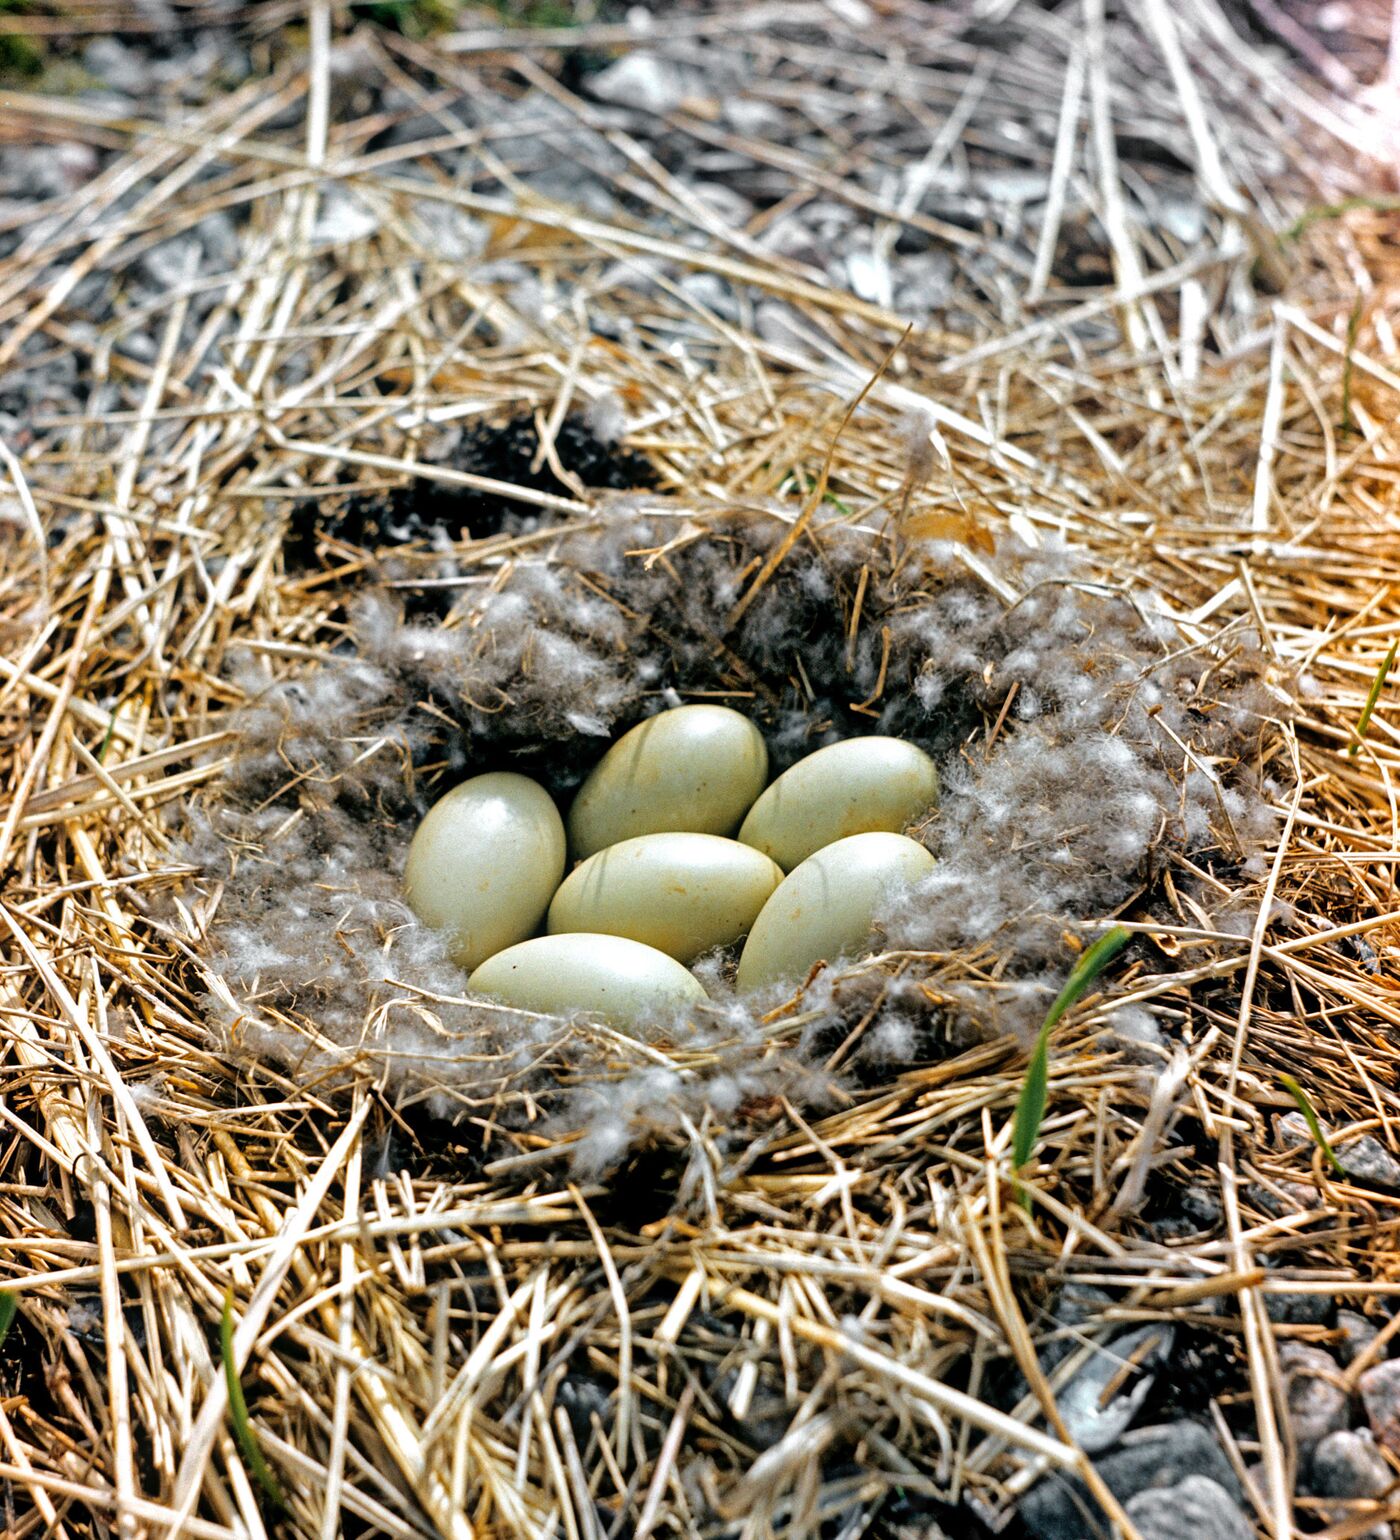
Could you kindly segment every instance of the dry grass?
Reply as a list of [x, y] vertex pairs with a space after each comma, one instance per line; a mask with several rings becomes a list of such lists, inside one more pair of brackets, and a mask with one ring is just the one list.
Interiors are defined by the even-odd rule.
[[[1083, 1350], [1047, 1380], [1036, 1364], [1040, 1304], [1060, 1279], [1096, 1283], [1118, 1301], [1085, 1339], [1124, 1321], [1168, 1320], [1211, 1334], [1235, 1364], [1216, 1420], [1250, 1486], [1262, 1533], [1293, 1534], [1292, 1454], [1279, 1403], [1276, 1340], [1325, 1330], [1269, 1324], [1268, 1297], [1310, 1292], [1389, 1309], [1400, 1197], [1337, 1181], [1313, 1147], [1279, 1150], [1269, 1126], [1295, 1073], [1334, 1136], [1364, 1127], [1395, 1147], [1396, 681], [1389, 682], [1355, 756], [1353, 730], [1400, 620], [1392, 212], [1358, 207], [1278, 246], [1269, 237], [1311, 206], [1363, 191], [1367, 119], [1212, 29], [1213, 8], [1144, 3], [1134, 52], [1109, 48], [1094, 0], [1083, 29], [1041, 12], [1024, 46], [977, 50], [917, 4], [887, 8], [931, 127], [962, 114], [961, 144], [1013, 155], [1004, 119], [1034, 109], [1063, 124], [1056, 153], [1024, 152], [1052, 180], [1044, 226], [1028, 242], [970, 233], [872, 194], [842, 167], [878, 148], [839, 141], [824, 166], [722, 129], [702, 101], [674, 114], [678, 134], [776, 167], [792, 194], [850, 200], [878, 230], [921, 225], [952, 254], [972, 332], [920, 328], [727, 228], [617, 128], [635, 207], [664, 209], [694, 240], [474, 186], [529, 146], [460, 125], [449, 92], [478, 80], [509, 94], [540, 74], [558, 37], [375, 41], [378, 68], [411, 82], [470, 172], [409, 178], [424, 148], [367, 149], [377, 123], [331, 120], [327, 6], [310, 6], [309, 53], [177, 122], [123, 119], [68, 99], [13, 98], [9, 126], [121, 148], [118, 160], [0, 269], [1, 367], [33, 336], [58, 351], [96, 346], [64, 325], [66, 294], [219, 206], [247, 209], [240, 270], [211, 277], [232, 330], [214, 378], [193, 373], [181, 290], [150, 315], [155, 357], [99, 352], [122, 403], [81, 422], [43, 421], [3, 466], [13, 521], [0, 526], [0, 727], [8, 789], [0, 815], [0, 1215], [5, 1283], [22, 1301], [0, 1387], [0, 1467], [11, 1534], [263, 1535], [273, 1526], [233, 1444], [216, 1344], [226, 1289], [235, 1295], [235, 1349], [262, 1449], [291, 1503], [283, 1529], [300, 1534], [645, 1536], [697, 1532], [704, 1508], [742, 1535], [814, 1535], [820, 1516], [857, 1535], [894, 1486], [1004, 1509], [1049, 1465], [1088, 1470], [1064, 1434], [1053, 1396]], [[671, 1209], [676, 1163], [665, 1150], [621, 1193], [570, 1186], [557, 1149], [476, 1129], [486, 1164], [467, 1182], [424, 1154], [419, 1177], [376, 1172], [394, 1117], [371, 1082], [330, 1098], [270, 1073], [240, 1077], [209, 1051], [197, 1008], [200, 914], [171, 927], [150, 917], [181, 876], [169, 853], [183, 799], [218, 778], [232, 690], [220, 666], [235, 641], [299, 668], [333, 637], [338, 597], [366, 571], [364, 552], [331, 548], [324, 575], [285, 573], [277, 521], [291, 498], [399, 481], [415, 467], [425, 421], [535, 412], [542, 423], [615, 391], [678, 509], [760, 501], [813, 485], [830, 451], [830, 491], [870, 523], [895, 506], [991, 535], [1064, 532], [1112, 573], [1169, 594], [1189, 640], [1223, 655], [1257, 627], [1284, 687], [1303, 671], [1305, 705], [1264, 732], [1282, 781], [1283, 832], [1246, 938], [1215, 935], [1184, 900], [1125, 983], [1127, 997], [1160, 1006], [1184, 1045], [1165, 1093], [1096, 1034], [1092, 1002], [1055, 1035], [1037, 1203], [1017, 1206], [1006, 1155], [1025, 1057], [1005, 1042], [898, 1075], [814, 1126], [781, 1102], [739, 1172], [696, 1130], [704, 1202], [689, 1218]], [[828, 94], [879, 81], [827, 7], [754, 5], [737, 44]], [[1129, 219], [1123, 190], [1144, 173], [1118, 148], [1138, 134], [1168, 143], [1197, 174], [1204, 233], [1189, 244]], [[559, 306], [547, 325], [519, 308], [513, 286], [439, 259], [415, 222], [415, 198], [466, 209]], [[1132, 1216], [1151, 1167], [1219, 1195], [1224, 1223], [1213, 1239], [1166, 1245]], [[1095, 204], [1108, 238], [1112, 282], [1067, 290], [1055, 236], [1070, 192]], [[788, 332], [720, 322], [674, 281], [689, 268], [786, 303]], [[385, 220], [373, 237], [330, 251], [309, 240], [331, 181], [350, 181]], [[952, 464], [913, 481], [899, 417], [918, 401], [938, 416]], [[137, 166], [155, 188], [94, 234], [84, 219]], [[982, 1398], [1006, 1344], [1032, 1389], [1009, 1413]], [[831, 45], [770, 42], [766, 30], [793, 16], [836, 29]], [[775, 1406], [789, 1430], [757, 1460], [748, 1436]], [[1256, 148], [1291, 142], [1288, 167], [1251, 184]], [[844, 409], [904, 336], [891, 366], [838, 438]], [[458, 553], [488, 569], [510, 558], [499, 539]], [[1291, 940], [1267, 928], [1276, 899], [1297, 911]], [[301, 129], [274, 132], [277, 111], [306, 99]], [[675, 48], [705, 29], [677, 16]], [[655, 346], [685, 323], [683, 350]]]

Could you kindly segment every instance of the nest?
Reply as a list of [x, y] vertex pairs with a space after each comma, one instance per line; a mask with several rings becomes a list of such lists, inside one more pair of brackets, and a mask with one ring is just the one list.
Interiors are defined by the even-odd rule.
[[[195, 159], [89, 233], [75, 192], [11, 256], [4, 360], [20, 397], [58, 349], [81, 358], [90, 409], [28, 412], [18, 450], [5, 449], [0, 695], [10, 794], [1, 814], [5, 1294], [20, 1303], [0, 1349], [0, 1460], [7, 1532], [458, 1535], [847, 1534], [1005, 1528], [1047, 1470], [1123, 1521], [1057, 1391], [1124, 1323], [1174, 1334], [1174, 1368], [1139, 1398], [1140, 1421], [1206, 1414], [1263, 1526], [1282, 1537], [1300, 1515], [1278, 1342], [1330, 1340], [1335, 1303], [1384, 1314], [1395, 1194], [1332, 1170], [1320, 1145], [1277, 1136], [1294, 1074], [1340, 1149], [1366, 1133], [1391, 1141], [1396, 738], [1383, 666], [1397, 623], [1387, 288], [1394, 217], [1358, 178], [1370, 121], [1235, 35], [1215, 7], [1078, 26], [1028, 4], [994, 38], [962, 16], [890, 6], [877, 28], [778, 10], [720, 44], [738, 16], [679, 13], [649, 38], [676, 88], [649, 140], [596, 104], [582, 78], [637, 43], [607, 20], [560, 35], [464, 31], [437, 43], [361, 28], [352, 72], [317, 6], [306, 52], [175, 122], [36, 95], [15, 105], [39, 133], [101, 147], [107, 187]], [[878, 953], [787, 998], [737, 1001], [716, 969], [712, 1019], [643, 1036], [485, 1015], [397, 903], [393, 864], [421, 807], [467, 769], [523, 767], [565, 796], [614, 734], [672, 699], [725, 699], [756, 716], [782, 765], [832, 736], [893, 731], [934, 751], [954, 789], [928, 838], [944, 885], [884, 915]], [[1134, 945], [1055, 1033], [1037, 1159], [1015, 1174], [1008, 1153], [1029, 1038], [1085, 941], [1118, 919]], [[235, 217], [237, 261], [85, 321], [82, 282], [188, 246], [211, 216]], [[920, 106], [894, 93], [879, 163], [847, 142], [844, 114], [896, 54], [953, 128], [931, 150]], [[827, 166], [772, 128], [775, 99], [742, 76], [814, 89]], [[540, 190], [562, 142], [615, 201], [586, 208]], [[691, 160], [763, 204], [757, 225], [734, 226], [679, 172]], [[285, 1506], [275, 1512], [238, 1449], [223, 1355]], [[819, 189], [833, 211], [794, 230], [840, 249], [758, 238]]]

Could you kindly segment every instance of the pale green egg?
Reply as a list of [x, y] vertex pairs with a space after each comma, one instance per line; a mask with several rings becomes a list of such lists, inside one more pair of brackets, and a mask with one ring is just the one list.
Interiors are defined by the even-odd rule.
[[424, 924], [448, 933], [451, 959], [466, 970], [536, 932], [563, 874], [566, 856], [564, 826], [554, 802], [538, 783], [515, 773], [497, 772], [473, 777], [451, 790], [430, 809], [411, 841], [403, 881], [409, 904]]
[[601, 932], [642, 942], [686, 963], [713, 947], [731, 944], [746, 932], [784, 875], [775, 863], [760, 852], [731, 839], [703, 833], [681, 832], [646, 835], [612, 844], [583, 861], [565, 880], [550, 905], [547, 925], [550, 932]]
[[933, 871], [934, 859], [924, 847], [903, 835], [886, 832], [866, 832], [836, 840], [801, 862], [779, 885], [756, 919], [740, 958], [737, 979], [740, 989], [752, 989], [781, 979], [799, 983], [818, 960], [832, 962], [867, 949], [876, 913], [889, 892], [915, 883]]
[[545, 1014], [569, 1015], [585, 1011], [619, 1024], [664, 1016], [676, 1008], [708, 999], [699, 981], [676, 960], [654, 948], [621, 936], [592, 933], [571, 933], [538, 937], [509, 947], [486, 960], [470, 978], [470, 990], [517, 1008]]
[[939, 786], [936, 768], [929, 756], [915, 746], [892, 737], [852, 738], [815, 751], [782, 774], [760, 796], [745, 818], [737, 838], [762, 851], [789, 872], [826, 844], [861, 832], [901, 832], [937, 802]]
[[576, 856], [585, 857], [619, 841], [654, 833], [684, 831], [731, 836], [767, 781], [768, 749], [756, 727], [739, 712], [713, 705], [689, 705], [666, 711], [632, 728], [611, 747], [581, 786], [568, 816], [569, 845]]

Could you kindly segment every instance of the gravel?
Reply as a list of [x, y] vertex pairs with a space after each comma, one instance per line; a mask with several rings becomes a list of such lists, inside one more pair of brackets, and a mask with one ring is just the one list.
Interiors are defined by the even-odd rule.
[[[1343, 1167], [1350, 1178], [1390, 1189], [1400, 1189], [1400, 1161], [1378, 1140], [1369, 1134], [1343, 1141], [1331, 1138], [1330, 1131], [1324, 1128]], [[1302, 1113], [1292, 1112], [1275, 1118], [1275, 1133], [1279, 1143], [1288, 1148], [1310, 1145], [1314, 1142]]]
[[1278, 1359], [1283, 1376], [1286, 1407], [1292, 1434], [1301, 1460], [1305, 1463], [1319, 1443], [1331, 1433], [1348, 1428], [1350, 1421], [1350, 1397], [1342, 1382], [1338, 1363], [1323, 1349], [1295, 1342], [1286, 1342], [1279, 1348]]
[[1361, 1374], [1358, 1386], [1370, 1428], [1377, 1442], [1392, 1453], [1400, 1456], [1400, 1360], [1390, 1360], [1376, 1365]]
[[1367, 1351], [1378, 1335], [1380, 1329], [1369, 1318], [1352, 1311], [1338, 1310], [1335, 1326], [1335, 1336], [1332, 1347], [1340, 1363], [1348, 1367]]
[[1190, 1476], [1170, 1487], [1149, 1489], [1138, 1494], [1125, 1504], [1125, 1511], [1139, 1531], [1141, 1540], [1233, 1540], [1253, 1540], [1254, 1530], [1244, 1513], [1225, 1488], [1214, 1480], [1201, 1476]]
[[[1193, 1476], [1221, 1490], [1233, 1505], [1242, 1496], [1233, 1470], [1211, 1432], [1199, 1423], [1181, 1421], [1134, 1430], [1125, 1435], [1120, 1447], [1095, 1462], [1097, 1471], [1117, 1498], [1124, 1503], [1146, 1491], [1175, 1488]], [[1096, 1521], [1108, 1533], [1107, 1517], [1078, 1480], [1052, 1476], [1045, 1479], [1022, 1500], [1020, 1515], [1028, 1533], [1037, 1540], [1085, 1540]], [[1198, 1530], [1189, 1540], [1205, 1540], [1204, 1533]]]
[[1090, 1455], [1111, 1448], [1125, 1432], [1145, 1402], [1163, 1365], [1169, 1362], [1174, 1333], [1169, 1326], [1151, 1325], [1109, 1337], [1056, 1395], [1058, 1407], [1073, 1440]]
[[1395, 1481], [1395, 1474], [1367, 1430], [1340, 1430], [1330, 1434], [1319, 1443], [1313, 1455], [1309, 1486], [1317, 1496], [1344, 1498], [1372, 1498], [1380, 1496]]

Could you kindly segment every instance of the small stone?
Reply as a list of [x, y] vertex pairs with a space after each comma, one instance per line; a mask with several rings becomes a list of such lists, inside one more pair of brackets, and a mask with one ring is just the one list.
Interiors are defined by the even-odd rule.
[[148, 58], [139, 50], [129, 47], [114, 37], [102, 36], [91, 42], [84, 51], [83, 62], [88, 73], [110, 88], [129, 96], [137, 97], [146, 94], [153, 86], [153, 72]]
[[643, 52], [634, 52], [603, 69], [589, 83], [590, 93], [598, 99], [617, 105], [659, 114], [669, 113], [679, 107], [687, 93], [686, 82], [680, 70], [672, 63]]
[[[1378, 1140], [1370, 1135], [1363, 1135], [1345, 1143], [1333, 1142], [1336, 1153], [1348, 1176], [1356, 1180], [1390, 1188], [1400, 1188], [1400, 1161]], [[1313, 1138], [1304, 1118], [1296, 1111], [1274, 1119], [1275, 1137], [1284, 1148], [1294, 1148], [1313, 1143]]]
[[1285, 1114], [1278, 1114], [1273, 1120], [1274, 1135], [1277, 1143], [1284, 1149], [1295, 1148], [1313, 1143], [1312, 1136], [1306, 1121], [1300, 1112], [1292, 1111]]
[[1312, 1457], [1310, 1489], [1318, 1496], [1342, 1498], [1372, 1498], [1380, 1496], [1395, 1481], [1395, 1474], [1367, 1431], [1340, 1430], [1329, 1435], [1319, 1443]]
[[1319, 1207], [1319, 1193], [1315, 1186], [1309, 1183], [1285, 1181], [1273, 1181], [1267, 1185], [1260, 1183], [1245, 1183], [1243, 1196], [1248, 1205], [1257, 1208], [1274, 1217], [1292, 1216], [1311, 1212]]
[[1212, 1540], [1253, 1540], [1254, 1530], [1239, 1506], [1219, 1483], [1202, 1476], [1189, 1476], [1175, 1486], [1141, 1492], [1126, 1502], [1125, 1511], [1136, 1527], [1142, 1540], [1198, 1540], [1208, 1536]]
[[1265, 1309], [1270, 1321], [1280, 1324], [1305, 1325], [1326, 1325], [1334, 1303], [1332, 1299], [1322, 1293], [1296, 1292], [1281, 1292], [1265, 1295]]
[[722, 116], [727, 125], [742, 135], [761, 140], [771, 138], [786, 126], [782, 111], [768, 103], [740, 97], [722, 103]]
[[1289, 1341], [1279, 1349], [1279, 1362], [1283, 1372], [1287, 1410], [1295, 1442], [1304, 1459], [1330, 1434], [1348, 1427], [1350, 1398], [1340, 1379], [1339, 1366], [1326, 1350]]
[[[1094, 1462], [1098, 1473], [1121, 1503], [1151, 1488], [1172, 1488], [1192, 1476], [1204, 1477], [1225, 1491], [1232, 1501], [1242, 1495], [1234, 1471], [1210, 1431], [1200, 1423], [1181, 1421], [1128, 1431], [1118, 1448]], [[1106, 1535], [1110, 1529], [1107, 1519], [1080, 1481], [1055, 1474], [1046, 1477], [1023, 1498], [1019, 1513], [1027, 1532], [1037, 1540], [1084, 1540], [1096, 1521]], [[1189, 1540], [1205, 1540], [1199, 1532]]]
[[1357, 1180], [1388, 1188], [1400, 1188], [1400, 1161], [1376, 1139], [1369, 1135], [1364, 1135], [1337, 1148], [1337, 1154], [1348, 1175]]
[[1239, 1491], [1235, 1473], [1210, 1431], [1199, 1423], [1182, 1421], [1143, 1428], [1126, 1435], [1120, 1448], [1097, 1463], [1100, 1473], [1120, 1500], [1150, 1487], [1170, 1486], [1191, 1475], [1205, 1475], [1234, 1495]]
[[1096, 1286], [1072, 1281], [1065, 1285], [1046, 1312], [1053, 1327], [1039, 1348], [1039, 1361], [1043, 1370], [1048, 1374], [1080, 1345], [1081, 1340], [1077, 1329], [1102, 1318], [1104, 1311], [1118, 1303], [1115, 1296]]
[[1179, 1201], [1182, 1213], [1202, 1230], [1213, 1229], [1223, 1222], [1223, 1209], [1218, 1193], [1213, 1187], [1204, 1183], [1197, 1183], [1185, 1187], [1180, 1194]]
[[1110, 1337], [1060, 1390], [1056, 1399], [1072, 1440], [1091, 1455], [1111, 1448], [1128, 1428], [1146, 1398], [1164, 1361], [1169, 1359], [1174, 1333], [1170, 1324], [1152, 1324]]
[[1389, 1360], [1378, 1364], [1362, 1373], [1359, 1380], [1359, 1389], [1371, 1430], [1377, 1442], [1393, 1453], [1400, 1454], [1400, 1360]]
[[1365, 1353], [1378, 1334], [1378, 1327], [1366, 1317], [1356, 1312], [1339, 1309], [1336, 1322], [1335, 1338], [1331, 1348], [1344, 1366], [1349, 1366]]
[[312, 241], [316, 244], [345, 245], [366, 238], [379, 228], [380, 218], [349, 190], [331, 187], [323, 194], [321, 208], [312, 231]]

